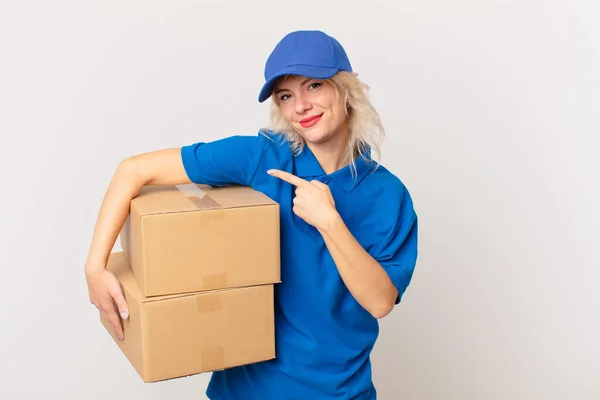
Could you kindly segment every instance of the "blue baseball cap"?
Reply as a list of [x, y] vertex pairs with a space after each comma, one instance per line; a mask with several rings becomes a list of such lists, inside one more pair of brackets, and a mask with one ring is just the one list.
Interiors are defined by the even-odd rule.
[[276, 79], [285, 75], [298, 75], [318, 79], [326, 79], [332, 77], [339, 71], [345, 71], [352, 72], [351, 64], [344, 49], [336, 39], [320, 31], [312, 30], [290, 32], [278, 43], [268, 58], [265, 66], [264, 75], [266, 81], [261, 90], [258, 99], [262, 103], [271, 96]]

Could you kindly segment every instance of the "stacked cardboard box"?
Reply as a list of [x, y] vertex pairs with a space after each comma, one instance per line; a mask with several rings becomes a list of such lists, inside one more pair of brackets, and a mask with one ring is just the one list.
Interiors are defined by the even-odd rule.
[[131, 203], [130, 214], [120, 235], [122, 251], [111, 254], [107, 268], [114, 272], [121, 283], [130, 312], [129, 318], [123, 321], [124, 340], [118, 341], [106, 320], [100, 319], [145, 382], [153, 382], [268, 360], [275, 357], [274, 318], [274, 285], [280, 281], [279, 246], [279, 205], [266, 196], [250, 188], [235, 186], [219, 188], [190, 184], [173, 186], [146, 186]]

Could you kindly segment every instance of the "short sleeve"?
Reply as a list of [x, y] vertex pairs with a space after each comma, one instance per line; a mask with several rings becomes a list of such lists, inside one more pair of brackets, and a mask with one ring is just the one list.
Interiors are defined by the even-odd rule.
[[260, 163], [265, 146], [265, 139], [260, 134], [256, 136], [233, 136], [210, 142], [200, 142], [182, 147], [181, 152], [182, 161], [186, 172], [191, 181], [198, 184], [206, 184], [212, 186], [220, 186], [237, 185], [250, 186]]
[[418, 218], [414, 209], [412, 200], [407, 190], [405, 188], [402, 193], [402, 198], [399, 206], [386, 215], [386, 230], [383, 240], [375, 252], [375, 258], [385, 270], [397, 289], [399, 294], [394, 304], [399, 303], [411, 280], [416, 264], [418, 252]]

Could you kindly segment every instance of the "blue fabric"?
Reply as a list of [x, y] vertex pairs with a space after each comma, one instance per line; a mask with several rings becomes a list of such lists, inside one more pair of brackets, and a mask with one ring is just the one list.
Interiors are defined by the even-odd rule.
[[370, 354], [379, 332], [378, 321], [356, 301], [346, 287], [319, 232], [293, 213], [294, 186], [267, 174], [267, 169], [281, 169], [308, 180], [317, 179], [329, 185], [339, 213], [357, 240], [386, 270], [399, 292], [398, 304], [411, 280], [417, 257], [417, 219], [409, 193], [401, 181], [382, 165], [374, 171], [373, 165], [361, 158], [357, 160], [357, 179], [353, 178], [349, 166], [327, 176], [309, 148], [305, 147], [300, 155], [294, 156], [287, 142], [274, 134], [253, 136], [235, 136], [208, 143], [198, 143], [183, 147], [181, 152], [184, 166], [192, 181], [217, 186], [236, 184], [248, 186], [262, 192], [280, 204], [281, 248], [281, 283], [275, 286], [276, 359], [214, 372], [207, 390], [207, 397], [216, 400], [280, 400], [284, 399], [313, 400], [337, 399], [376, 400], [376, 391], [372, 383]]
[[329, 78], [339, 71], [345, 71], [352, 72], [351, 64], [345, 51], [341, 44], [334, 38], [321, 31], [310, 30], [308, 31], [297, 31], [287, 34], [275, 47], [267, 59], [264, 72], [265, 82], [258, 96], [259, 102], [263, 102], [271, 96], [274, 84], [277, 78], [284, 75], [297, 75], [309, 77], [316, 79], [324, 79]]

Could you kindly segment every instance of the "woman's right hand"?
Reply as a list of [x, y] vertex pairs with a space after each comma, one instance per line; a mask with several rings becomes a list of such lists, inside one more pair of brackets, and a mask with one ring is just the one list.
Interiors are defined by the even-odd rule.
[[113, 273], [104, 268], [98, 268], [91, 271], [86, 271], [86, 278], [88, 285], [89, 295], [91, 303], [97, 307], [103, 317], [108, 321], [114, 332], [118, 340], [123, 340], [123, 328], [121, 322], [121, 318], [126, 319], [130, 316], [121, 285]]
[[182, 184], [191, 182], [184, 167], [181, 156], [181, 148], [171, 148], [138, 155], [124, 159], [119, 165], [109, 185], [100, 209], [85, 267], [85, 273], [88, 285], [90, 301], [96, 306], [105, 320], [109, 322], [118, 340], [123, 340], [123, 330], [120, 318], [127, 319], [129, 315], [122, 288], [114, 274], [106, 269], [105, 263], [126, 220], [129, 213], [131, 200], [136, 196], [145, 185], [169, 185]]

